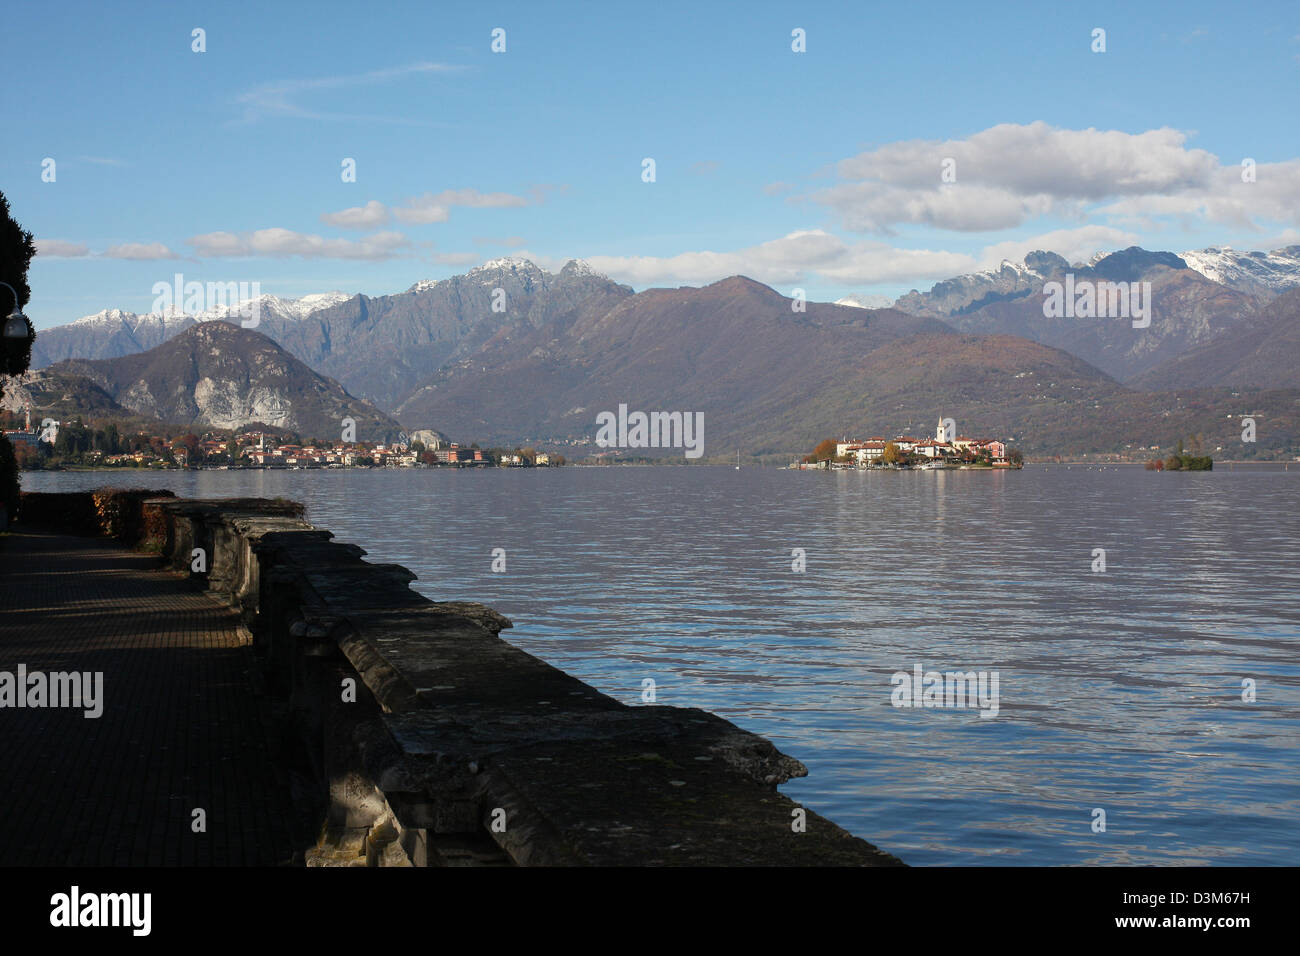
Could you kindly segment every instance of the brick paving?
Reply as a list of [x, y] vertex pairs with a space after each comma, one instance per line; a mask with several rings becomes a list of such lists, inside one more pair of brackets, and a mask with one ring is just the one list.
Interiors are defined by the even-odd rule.
[[[156, 559], [95, 539], [29, 532], [0, 535], [0, 670], [103, 672], [103, 716], [87, 720], [82, 709], [0, 707], [0, 865], [99, 866], [170, 865], [275, 865], [301, 861], [302, 830], [295, 820], [288, 779], [272, 758], [265, 699], [255, 692], [255, 658], [234, 611], [172, 574], [156, 569]], [[191, 832], [192, 810], [205, 809], [207, 833]]]

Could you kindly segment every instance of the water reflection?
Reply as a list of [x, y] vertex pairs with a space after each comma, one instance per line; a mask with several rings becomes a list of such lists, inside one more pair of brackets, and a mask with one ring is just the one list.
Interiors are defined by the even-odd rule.
[[[1294, 863], [1300, 850], [1297, 716], [1300, 708], [1295, 572], [1298, 555], [1297, 473], [1244, 469], [1192, 475], [1032, 466], [1022, 472], [794, 473], [770, 469], [582, 469], [478, 472], [404, 471], [125, 473], [111, 483], [169, 487], [181, 494], [285, 496], [306, 502], [311, 520], [366, 548], [373, 560], [406, 564], [430, 598], [483, 600], [515, 619], [510, 641], [630, 703], [639, 701], [642, 678], [654, 677], [660, 702], [709, 708], [769, 738], [810, 766], [810, 777], [786, 785], [785, 792], [914, 864], [1025, 864]], [[998, 670], [1001, 713], [983, 721], [972, 711], [892, 708], [889, 675], [919, 663], [928, 669]], [[109, 483], [101, 474], [26, 475], [27, 489], [89, 487]], [[507, 549], [508, 574], [491, 574], [491, 549]], [[1107, 809], [1107, 832], [1090, 831], [1094, 807]], [[1106, 548], [1107, 572], [1091, 572], [1093, 548]], [[1242, 678], [1256, 680], [1258, 701], [1241, 701]], [[806, 572], [791, 571], [793, 548], [806, 550]]]

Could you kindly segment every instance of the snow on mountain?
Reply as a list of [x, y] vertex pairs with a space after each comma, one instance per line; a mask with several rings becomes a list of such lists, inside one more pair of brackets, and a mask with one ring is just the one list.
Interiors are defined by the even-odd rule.
[[585, 259], [569, 259], [561, 269], [561, 275], [586, 277], [607, 278], [604, 274], [597, 272]]
[[1041, 287], [1046, 278], [1069, 267], [1068, 262], [1058, 254], [1041, 250], [1028, 253], [1022, 264], [1003, 259], [997, 270], [988, 270], [957, 276], [937, 283], [926, 293], [913, 290], [896, 300], [892, 307], [911, 314], [942, 318], [981, 303], [1022, 296]]
[[167, 310], [155, 313], [140, 314], [120, 309], [106, 309], [75, 320], [68, 325], [84, 327], [113, 327], [124, 326], [133, 330], [143, 323], [162, 328], [189, 325], [193, 318], [177, 310]]
[[1189, 267], [1214, 281], [1239, 291], [1263, 298], [1267, 298], [1300, 285], [1300, 245], [1294, 245], [1267, 252], [1241, 252], [1228, 247], [1212, 247], [1180, 254]]
[[284, 307], [291, 307], [302, 317], [347, 301], [352, 298], [351, 294], [339, 291], [311, 294], [292, 300], [279, 300]]
[[268, 294], [244, 300], [232, 305], [221, 305], [198, 313], [188, 314], [176, 308], [143, 314], [120, 309], [106, 309], [73, 321], [69, 325], [83, 327], [125, 326], [133, 332], [144, 325], [168, 330], [186, 327], [196, 321], [233, 318], [246, 313], [249, 304], [257, 300], [261, 316], [272, 315], [287, 319], [300, 320], [317, 311], [334, 306], [351, 298], [350, 294], [338, 291], [306, 295], [298, 299], [286, 299]]
[[265, 294], [236, 303], [217, 306], [195, 315], [196, 321], [206, 321], [214, 319], [241, 319], [251, 314], [251, 304], [257, 303], [259, 321], [271, 317], [295, 321], [300, 321], [313, 313], [349, 300], [352, 296], [346, 293], [336, 291], [332, 292], [311, 294], [297, 299], [285, 299], [269, 294]]
[[460, 278], [482, 281], [495, 281], [505, 274], [542, 279], [553, 279], [557, 277], [606, 279], [607, 277], [593, 269], [587, 261], [579, 259], [568, 259], [558, 273], [549, 273], [528, 258], [507, 256], [491, 259], [471, 269], [462, 276], [436, 280], [419, 280], [405, 291], [409, 293], [427, 292], [446, 282], [451, 282]]
[[893, 300], [886, 296], [875, 294], [850, 294], [835, 301], [835, 305], [867, 309], [877, 309], [888, 308], [893, 304]]
[[483, 277], [486, 273], [497, 274], [504, 272], [510, 272], [537, 275], [541, 275], [545, 272], [529, 259], [513, 257], [500, 257], [488, 261], [472, 269], [467, 273], [467, 277]]

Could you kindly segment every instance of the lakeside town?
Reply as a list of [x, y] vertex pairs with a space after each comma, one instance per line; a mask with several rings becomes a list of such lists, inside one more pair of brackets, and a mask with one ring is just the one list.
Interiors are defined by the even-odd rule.
[[790, 466], [797, 469], [847, 469], [883, 468], [928, 470], [947, 468], [1023, 468], [1023, 457], [1020, 452], [998, 439], [956, 436], [954, 419], [940, 417], [933, 438], [921, 439], [904, 434], [891, 439], [878, 436], [865, 439], [826, 439], [800, 461]]
[[68, 468], [128, 468], [151, 469], [192, 468], [240, 469], [247, 468], [272, 469], [466, 467], [556, 467], [568, 464], [565, 456], [529, 448], [482, 448], [476, 443], [467, 446], [448, 441], [431, 430], [417, 431], [403, 442], [353, 442], [304, 439], [292, 433], [254, 427], [232, 432], [122, 433], [114, 422], [97, 429], [76, 419], [64, 423], [46, 419], [39, 428], [33, 428], [29, 415], [21, 429], [3, 429], [20, 470], [56, 470]]

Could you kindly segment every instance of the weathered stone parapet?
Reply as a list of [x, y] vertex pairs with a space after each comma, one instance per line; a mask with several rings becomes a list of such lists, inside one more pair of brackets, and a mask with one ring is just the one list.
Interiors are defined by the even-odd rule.
[[[296, 504], [249, 499], [188, 501], [171, 499], [144, 502], [156, 546], [167, 566], [192, 576], [243, 612], [269, 689], [302, 749], [300, 764], [320, 796], [321, 843], [308, 857], [313, 865], [900, 865], [899, 861], [780, 794], [776, 786], [808, 771], [765, 739], [694, 707], [627, 706], [498, 637], [511, 621], [489, 608], [468, 602], [433, 602], [410, 588], [415, 575], [401, 565], [368, 563], [361, 548], [333, 541], [329, 532], [312, 527]], [[205, 571], [193, 571], [196, 548], [206, 556]]]

